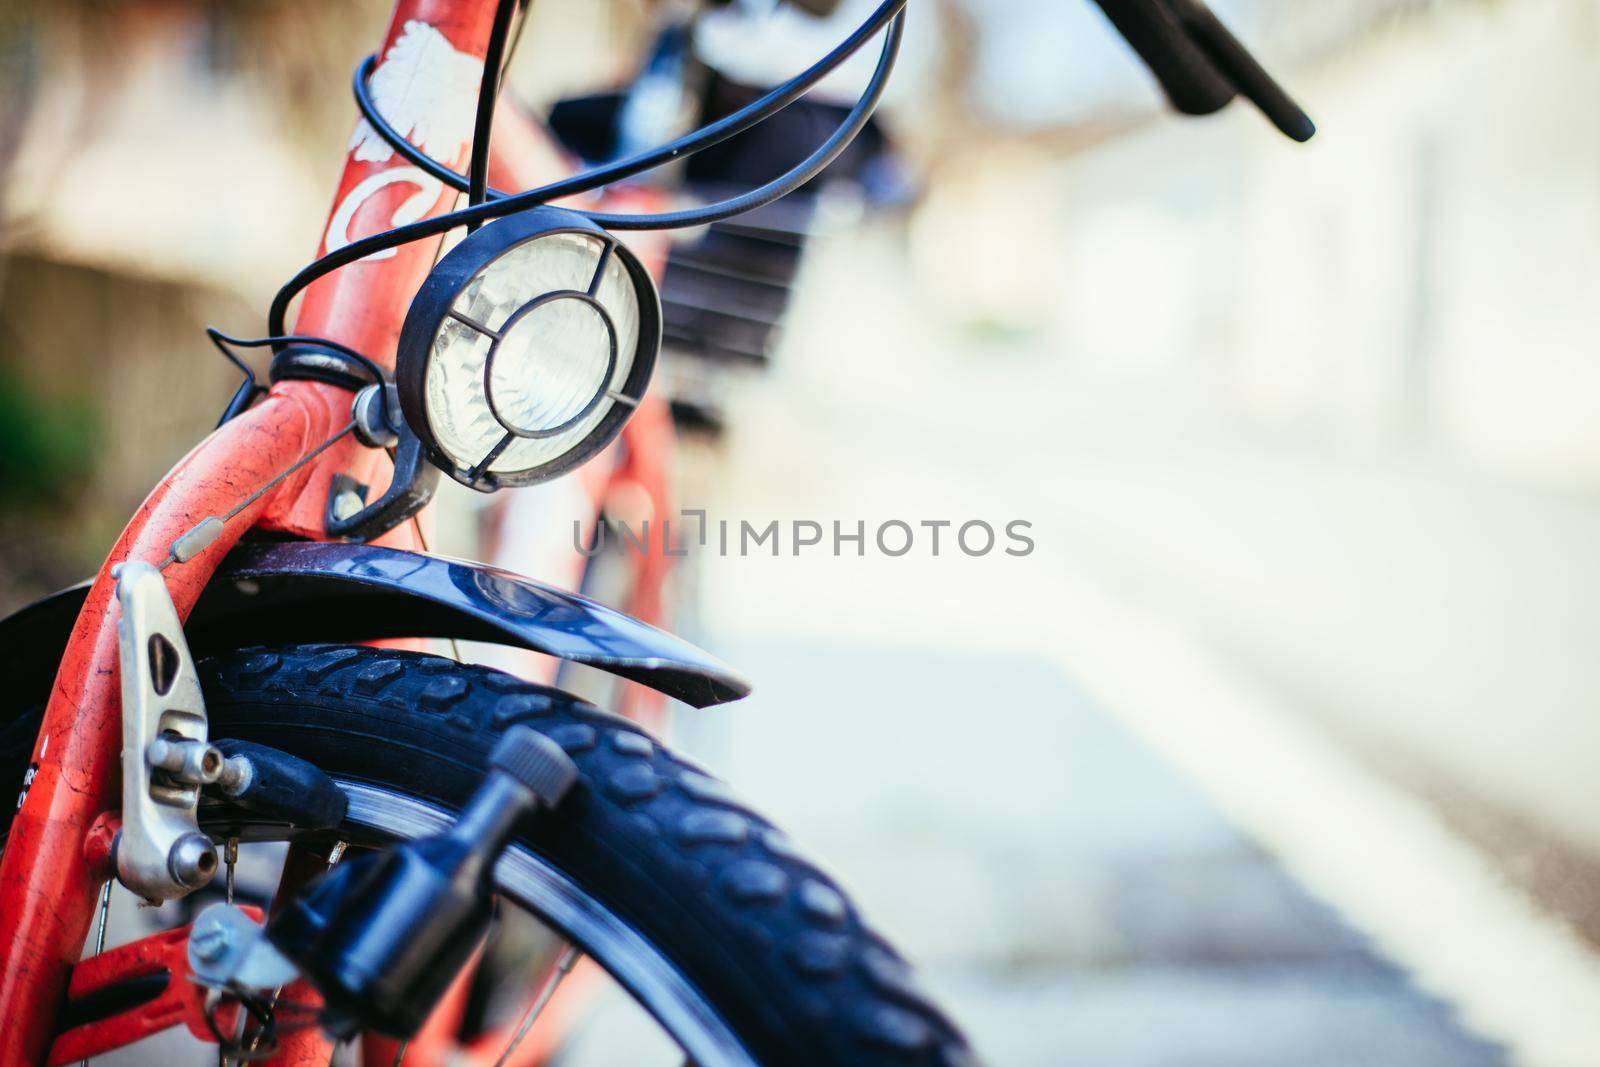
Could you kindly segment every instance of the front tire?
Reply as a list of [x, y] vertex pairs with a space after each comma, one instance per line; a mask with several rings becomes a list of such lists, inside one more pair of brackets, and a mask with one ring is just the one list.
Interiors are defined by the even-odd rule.
[[[957, 1029], [914, 984], [908, 966], [864, 921], [833, 881], [798, 854], [781, 832], [737, 801], [724, 785], [668, 751], [633, 724], [562, 693], [492, 670], [427, 655], [360, 647], [311, 645], [242, 651], [199, 663], [213, 735], [254, 741], [308, 760], [347, 786], [354, 799], [393, 795], [453, 814], [481, 781], [489, 751], [501, 732], [516, 722], [529, 725], [563, 746], [580, 769], [580, 781], [557, 812], [534, 821], [518, 836], [528, 858], [549, 868], [648, 943], [694, 989], [755, 1062], [765, 1065], [864, 1067], [955, 1067], [973, 1062]], [[587, 943], [583, 947], [637, 995], [639, 978]]]

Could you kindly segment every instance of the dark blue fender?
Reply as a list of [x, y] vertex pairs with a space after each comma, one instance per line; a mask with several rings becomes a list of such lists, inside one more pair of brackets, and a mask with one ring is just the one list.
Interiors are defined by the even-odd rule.
[[[358, 544], [295, 542], [241, 546], [229, 555], [199, 601], [184, 630], [196, 655], [249, 645], [329, 641], [351, 643], [398, 637], [454, 638], [518, 646], [613, 673], [701, 708], [747, 696], [751, 687], [727, 665], [689, 643], [596, 602], [497, 568], [458, 560]], [[87, 589], [84, 583], [40, 601], [0, 622], [0, 673], [14, 696], [45, 697]]]

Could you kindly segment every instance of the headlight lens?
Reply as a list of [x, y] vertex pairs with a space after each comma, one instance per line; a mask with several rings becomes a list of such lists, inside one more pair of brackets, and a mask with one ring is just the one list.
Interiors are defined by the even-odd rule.
[[613, 237], [576, 213], [543, 207], [495, 222], [472, 234], [440, 261], [414, 300], [400, 342], [396, 376], [407, 421], [429, 449], [430, 457], [457, 480], [484, 490], [541, 481], [574, 467], [610, 443], [644, 393], [659, 345], [659, 306], [652, 282], [635, 257]]

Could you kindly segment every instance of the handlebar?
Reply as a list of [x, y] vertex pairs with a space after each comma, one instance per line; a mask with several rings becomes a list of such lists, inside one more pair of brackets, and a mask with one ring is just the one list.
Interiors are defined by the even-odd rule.
[[1202, 115], [1220, 110], [1242, 92], [1282, 133], [1299, 142], [1310, 140], [1317, 128], [1307, 115], [1201, 0], [1095, 0], [1119, 32], [1127, 39], [1155, 75], [1173, 106], [1185, 114]]

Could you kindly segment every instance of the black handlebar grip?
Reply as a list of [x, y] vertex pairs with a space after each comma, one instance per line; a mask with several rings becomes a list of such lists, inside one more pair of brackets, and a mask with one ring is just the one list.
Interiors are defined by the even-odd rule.
[[1238, 91], [1194, 42], [1177, 14], [1164, 0], [1095, 0], [1114, 26], [1136, 51], [1156, 77], [1174, 107], [1185, 114], [1202, 115], [1218, 111], [1234, 99]]
[[1279, 130], [1297, 142], [1307, 142], [1317, 130], [1311, 119], [1210, 9], [1199, 0], [1171, 0], [1175, 7], [1183, 11], [1184, 20], [1197, 44], [1206, 51], [1212, 61]]
[[1174, 107], [1185, 114], [1204, 115], [1220, 110], [1242, 92], [1283, 132], [1296, 141], [1307, 141], [1316, 130], [1310, 119], [1201, 0], [1094, 0], [1151, 69]]

